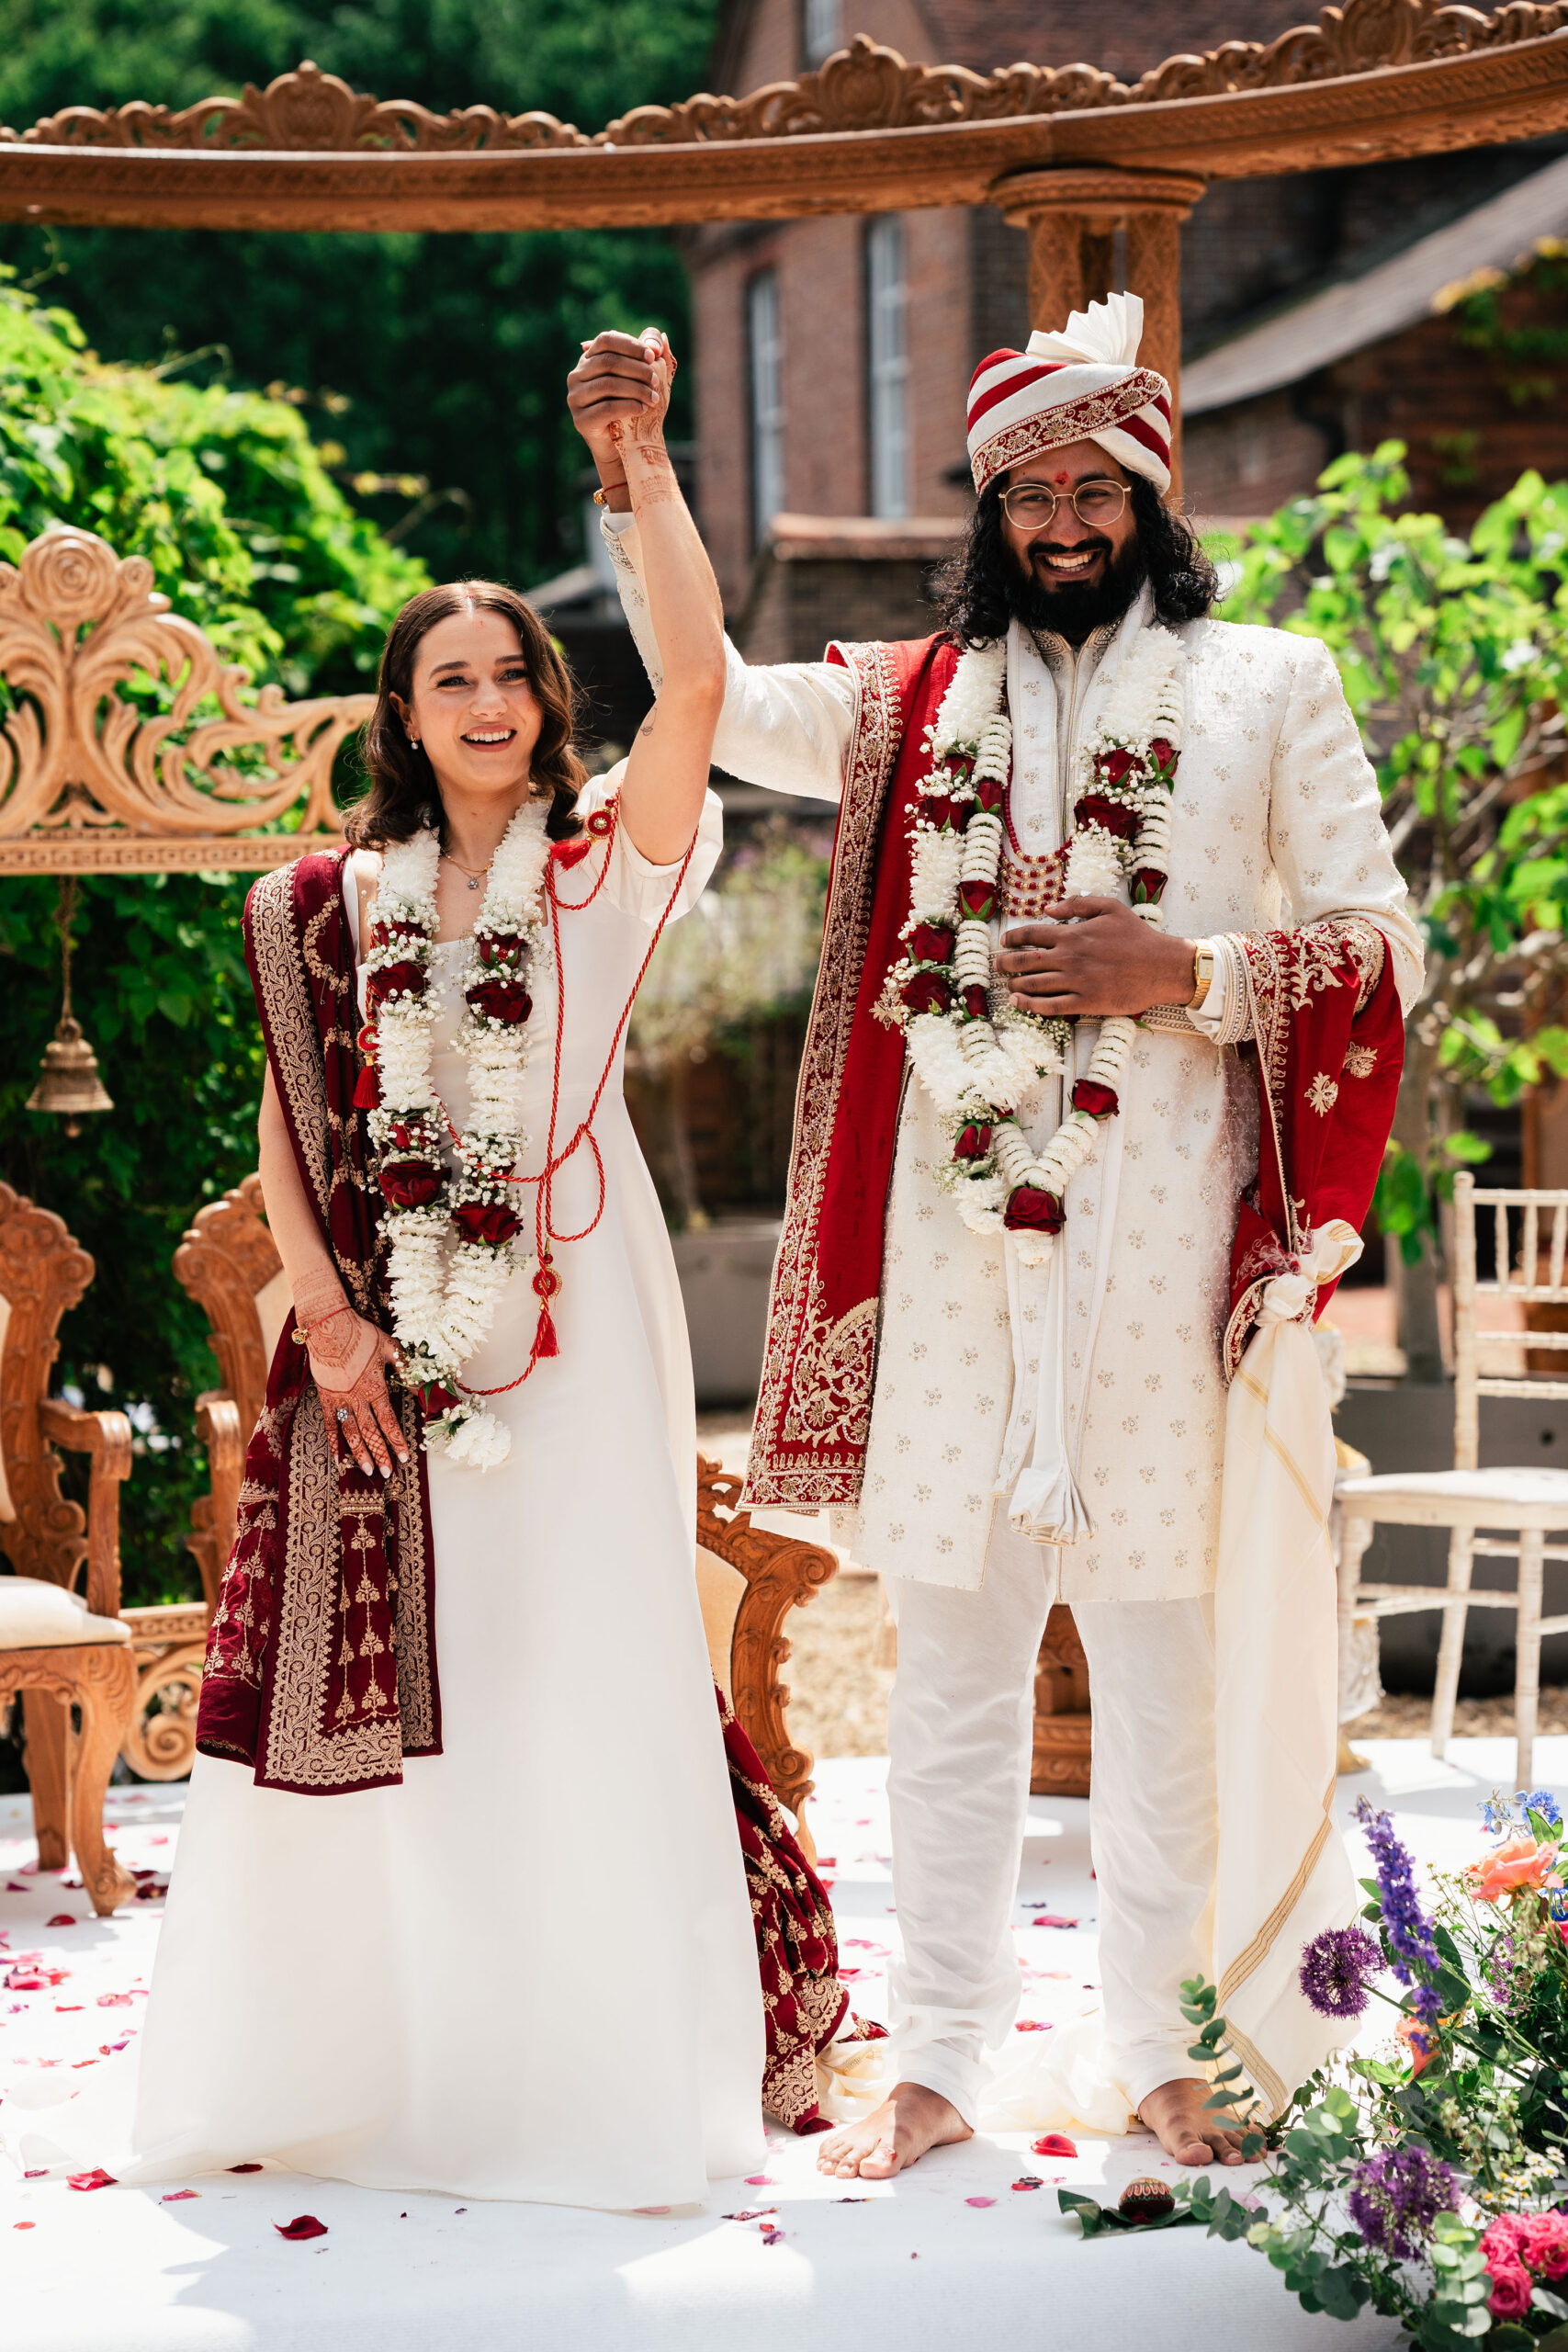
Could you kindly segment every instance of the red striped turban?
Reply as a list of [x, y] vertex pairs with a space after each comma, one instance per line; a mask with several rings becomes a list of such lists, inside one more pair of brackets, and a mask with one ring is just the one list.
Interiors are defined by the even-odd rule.
[[1144, 306], [1136, 295], [1113, 294], [1070, 317], [1062, 334], [1034, 333], [1024, 352], [1002, 349], [987, 356], [976, 370], [969, 390], [967, 446], [976, 491], [1023, 460], [1078, 440], [1092, 439], [1130, 471], [1148, 478], [1162, 493], [1169, 488], [1170, 390], [1163, 376], [1136, 364]]

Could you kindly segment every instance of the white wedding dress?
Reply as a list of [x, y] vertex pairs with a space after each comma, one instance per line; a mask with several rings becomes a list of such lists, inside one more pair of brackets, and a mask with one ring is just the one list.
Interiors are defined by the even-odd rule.
[[[688, 1343], [667, 1231], [622, 1098], [619, 1056], [593, 1125], [605, 1165], [604, 1215], [588, 1238], [557, 1249], [558, 1353], [493, 1406], [513, 1432], [509, 1459], [488, 1473], [429, 1461], [444, 1754], [406, 1763], [402, 1785], [342, 1796], [259, 1791], [243, 1766], [197, 1758], [141, 2044], [66, 2111], [14, 2120], [26, 2160], [62, 2154], [129, 2179], [171, 2178], [264, 2157], [366, 2186], [617, 2208], [701, 2201], [709, 2178], [750, 2170], [761, 2154], [764, 2033], [755, 1942], [694, 1580], [694, 1419]], [[599, 896], [560, 922], [565, 1003], [558, 1138], [583, 1118], [676, 869], [651, 868], [617, 827]], [[511, 1381], [527, 1360], [538, 1304], [521, 1270], [503, 1291], [489, 1340], [464, 1374], [475, 1388]], [[535, 970], [525, 1169], [544, 1161], [558, 1008], [556, 974]], [[456, 1048], [463, 944], [437, 947], [434, 1086], [459, 1126], [466, 1113], [466, 1067]], [[591, 1223], [599, 1196], [592, 1153], [584, 1147], [556, 1179], [555, 1226], [570, 1235]], [[695, 902], [719, 854], [721, 813], [711, 793], [676, 913]], [[585, 899], [606, 861], [600, 844], [560, 879], [563, 899]], [[587, 787], [584, 811], [602, 801], [615, 775]]]

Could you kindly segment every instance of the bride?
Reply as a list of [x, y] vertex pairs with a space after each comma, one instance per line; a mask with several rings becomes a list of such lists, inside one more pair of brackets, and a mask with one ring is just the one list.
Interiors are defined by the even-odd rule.
[[689, 1354], [668, 1237], [620, 1092], [625, 1021], [655, 941], [700, 895], [720, 851], [720, 808], [705, 784], [724, 681], [719, 595], [661, 439], [672, 359], [661, 341], [650, 404], [619, 432], [666, 668], [657, 704], [622, 767], [590, 781], [571, 749], [571, 684], [536, 615], [510, 589], [471, 582], [423, 591], [389, 632], [349, 852], [309, 854], [255, 886], [245, 933], [269, 1058], [260, 1129], [264, 1196], [294, 1304], [247, 1460], [237, 1538], [211, 1634], [192, 1783], [124, 2138], [83, 2148], [123, 2180], [168, 2177], [260, 2159], [369, 2186], [613, 2207], [693, 2202], [761, 2156], [762, 2089], [810, 2126], [814, 2054], [843, 2021], [829, 1912], [737, 1727], [716, 1709], [694, 1576], [695, 1444]]

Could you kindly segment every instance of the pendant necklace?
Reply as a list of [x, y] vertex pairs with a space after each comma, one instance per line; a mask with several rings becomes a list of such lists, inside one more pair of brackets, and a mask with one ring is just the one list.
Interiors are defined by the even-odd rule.
[[467, 887], [470, 892], [477, 891], [491, 871], [490, 864], [479, 870], [468, 868], [447, 854], [441, 853], [444, 861], [452, 865], [467, 877]]

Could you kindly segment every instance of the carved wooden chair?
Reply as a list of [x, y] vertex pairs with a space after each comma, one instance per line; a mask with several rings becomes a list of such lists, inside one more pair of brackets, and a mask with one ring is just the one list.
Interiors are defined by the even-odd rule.
[[201, 1571], [202, 1601], [129, 1610], [138, 1669], [136, 1705], [122, 1752], [128, 1764], [145, 1780], [168, 1781], [187, 1776], [194, 1759], [197, 1714], [207, 1635], [233, 1537], [245, 1448], [264, 1402], [268, 1364], [289, 1306], [287, 1281], [264, 1216], [259, 1176], [254, 1175], [198, 1213], [174, 1258], [174, 1270], [184, 1289], [205, 1309], [224, 1385], [197, 1396], [195, 1425], [209, 1457], [209, 1490], [195, 1500], [186, 1544]]
[[744, 1481], [698, 1453], [697, 1582], [712, 1668], [753, 1746], [781, 1802], [795, 1815], [802, 1845], [810, 1860], [816, 1855], [804, 1811], [812, 1792], [812, 1756], [791, 1744], [785, 1716], [790, 1692], [776, 1674], [792, 1652], [781, 1628], [790, 1609], [810, 1600], [838, 1571], [837, 1555], [825, 1546], [754, 1527], [750, 1513], [738, 1508]]
[[[190, 1768], [205, 1631], [232, 1539], [243, 1453], [264, 1402], [267, 1370], [290, 1305], [286, 1277], [265, 1221], [259, 1177], [254, 1175], [199, 1212], [174, 1260], [175, 1276], [206, 1310], [224, 1385], [198, 1398], [197, 1416], [211, 1465], [211, 1491], [197, 1500], [187, 1544], [201, 1566], [207, 1602], [195, 1629], [181, 1641], [176, 1611], [131, 1611], [142, 1668], [136, 1729], [126, 1747], [128, 1760], [147, 1777], [175, 1778]], [[741, 1482], [698, 1457], [697, 1577], [713, 1668], [783, 1802], [797, 1817], [811, 1791], [811, 1758], [791, 1745], [784, 1714], [789, 1693], [776, 1677], [790, 1650], [780, 1630], [785, 1614], [836, 1573], [836, 1556], [824, 1547], [755, 1529], [737, 1506]], [[163, 1619], [172, 1635], [162, 1653], [152, 1647]]]
[[1036, 1664], [1031, 1794], [1087, 1797], [1089, 1793], [1091, 1720], [1088, 1662], [1069, 1608], [1058, 1602], [1050, 1610]]
[[[0, 1184], [0, 1544], [13, 1573], [0, 1573], [0, 1708], [21, 1692], [26, 1729], [26, 1759], [41, 1869], [62, 1870], [72, 1852], [96, 1911], [107, 1916], [133, 1893], [134, 1883], [104, 1842], [103, 1804], [110, 1771], [130, 1718], [135, 1685], [130, 1631], [119, 1615], [118, 1487], [131, 1468], [131, 1427], [122, 1412], [79, 1409], [47, 1395], [62, 1316], [83, 1297], [96, 1269], [60, 1218]], [[89, 1456], [88, 1510], [62, 1496], [59, 1448]]]

